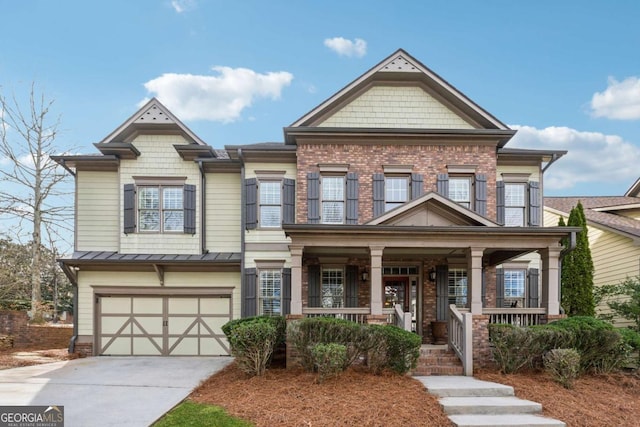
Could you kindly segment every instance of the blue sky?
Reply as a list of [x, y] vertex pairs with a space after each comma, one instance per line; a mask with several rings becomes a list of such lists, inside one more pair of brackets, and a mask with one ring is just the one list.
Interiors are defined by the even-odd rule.
[[0, 91], [22, 97], [33, 81], [49, 98], [55, 99], [54, 112], [62, 117], [60, 149], [81, 153], [96, 153], [92, 143], [98, 142], [128, 118], [144, 100], [155, 95], [204, 140], [214, 147], [282, 140], [284, 128], [396, 50], [403, 48], [506, 124], [520, 130], [509, 146], [544, 149], [567, 149], [570, 153], [551, 167], [546, 174], [546, 195], [622, 195], [640, 175], [640, 24], [640, 3], [634, 0], [602, 1], [583, 0], [497, 1], [312, 1], [116, 0], [104, 1], [50, 0], [6, 1], [0, 2], [3, 19], [0, 30]]

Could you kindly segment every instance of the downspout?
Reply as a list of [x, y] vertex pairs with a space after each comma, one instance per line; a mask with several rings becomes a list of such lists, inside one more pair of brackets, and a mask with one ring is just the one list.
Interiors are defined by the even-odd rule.
[[246, 199], [244, 183], [245, 181], [245, 159], [241, 148], [238, 148], [237, 153], [241, 163], [241, 184], [240, 182], [241, 190], [241, 298], [241, 312], [240, 316], [242, 317], [243, 309], [243, 304], [244, 306], [242, 291], [245, 287], [245, 244], [246, 222], [246, 211], [245, 207]]
[[206, 221], [205, 217], [206, 211], [206, 175], [204, 169], [202, 160], [196, 160], [201, 174], [201, 186], [200, 221], [200, 235], [201, 253], [204, 254], [208, 253], [206, 242]]
[[68, 353], [73, 354], [75, 351], [75, 347], [78, 336], [78, 290], [77, 273], [72, 272], [70, 268], [63, 263], [65, 262], [58, 260], [59, 265], [71, 283], [73, 291], [73, 334], [70, 340], [68, 349]]

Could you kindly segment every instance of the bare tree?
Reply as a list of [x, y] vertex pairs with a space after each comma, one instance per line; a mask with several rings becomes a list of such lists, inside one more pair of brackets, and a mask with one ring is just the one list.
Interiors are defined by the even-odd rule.
[[46, 99], [43, 93], [36, 93], [35, 84], [31, 84], [27, 108], [23, 107], [14, 94], [10, 99], [0, 92], [0, 184], [0, 211], [15, 218], [18, 230], [24, 231], [24, 221], [30, 224], [31, 268], [30, 275], [32, 320], [39, 320], [41, 316], [42, 257], [44, 249], [42, 242], [42, 229], [46, 223], [53, 229], [70, 231], [69, 223], [65, 223], [70, 216], [69, 206], [62, 205], [57, 197], [64, 194], [60, 185], [67, 177], [63, 170], [49, 156], [60, 153], [55, 144], [60, 122], [59, 117], [51, 118], [51, 107], [55, 101]]

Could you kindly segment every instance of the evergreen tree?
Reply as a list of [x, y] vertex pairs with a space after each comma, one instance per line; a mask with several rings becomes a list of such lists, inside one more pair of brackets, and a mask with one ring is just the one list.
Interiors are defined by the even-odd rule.
[[[571, 211], [566, 225], [583, 228], [576, 238], [576, 247], [564, 257], [562, 264], [561, 279], [562, 293], [561, 304], [568, 316], [595, 316], [595, 303], [593, 293], [593, 273], [594, 269], [588, 239], [588, 232], [582, 203], [578, 203]], [[559, 226], [564, 226], [564, 221], [561, 217]], [[563, 242], [565, 246], [568, 244]]]

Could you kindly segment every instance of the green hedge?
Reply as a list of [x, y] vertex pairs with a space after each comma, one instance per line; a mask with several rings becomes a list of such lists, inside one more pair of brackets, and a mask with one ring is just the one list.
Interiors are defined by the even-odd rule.
[[241, 370], [252, 376], [259, 376], [263, 375], [270, 360], [278, 338], [278, 332], [271, 322], [245, 322], [236, 325], [231, 329], [228, 337], [236, 363]]
[[574, 348], [580, 353], [580, 371], [609, 372], [619, 369], [626, 363], [630, 349], [618, 331], [614, 329], [612, 325], [592, 317], [576, 316], [544, 325], [525, 328], [517, 327], [511, 325], [489, 324], [489, 334], [493, 349], [494, 358], [500, 370], [506, 373], [514, 372], [524, 367], [540, 369], [543, 355], [551, 350], [558, 348]]
[[369, 366], [372, 371], [376, 373], [386, 368], [401, 374], [405, 374], [416, 367], [419, 356], [419, 352], [422, 341], [420, 336], [392, 325], [369, 325], [371, 340], [375, 345], [371, 346], [369, 358]]
[[254, 316], [232, 320], [223, 325], [221, 328], [224, 334], [229, 338], [232, 329], [241, 324], [259, 322], [265, 322], [271, 324], [276, 329], [277, 335], [277, 339], [276, 346], [283, 344], [286, 338], [286, 319], [282, 316]]

